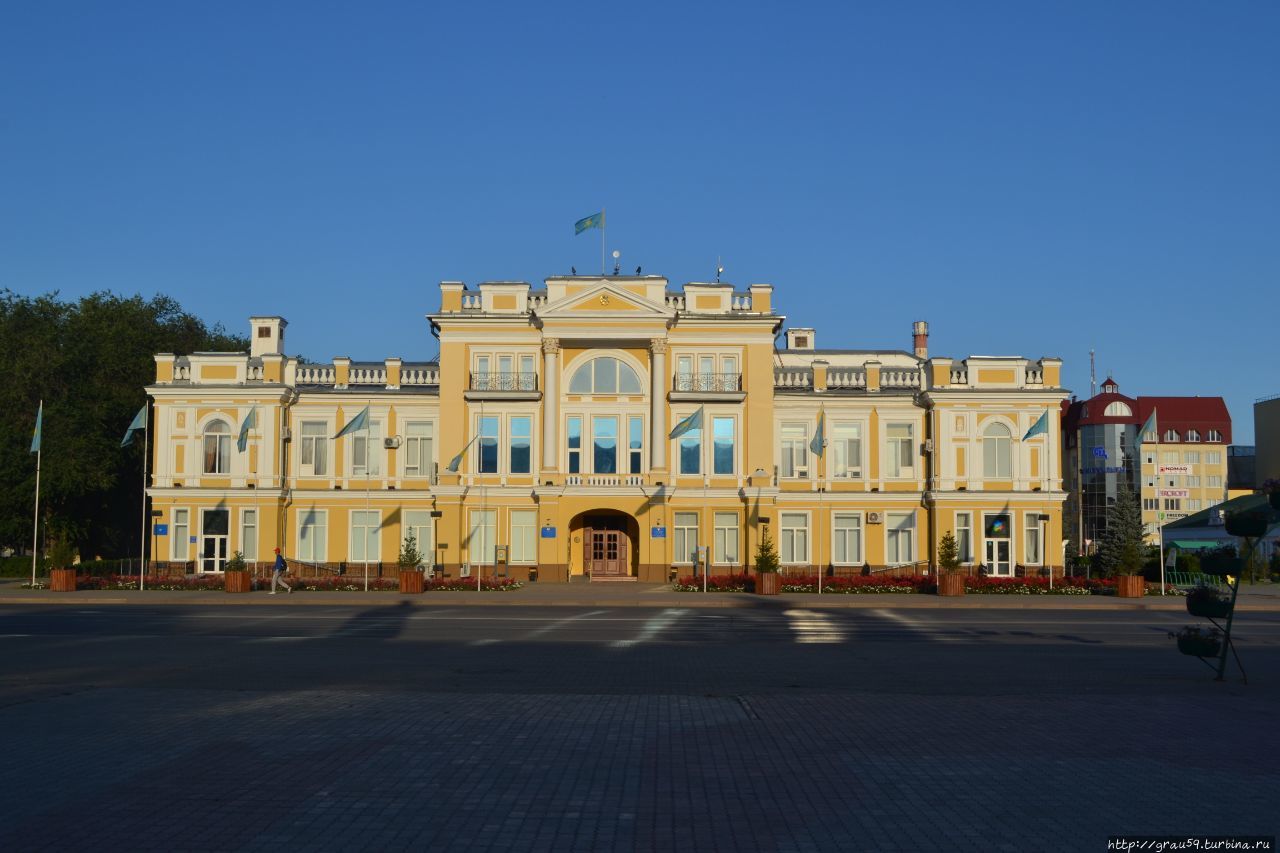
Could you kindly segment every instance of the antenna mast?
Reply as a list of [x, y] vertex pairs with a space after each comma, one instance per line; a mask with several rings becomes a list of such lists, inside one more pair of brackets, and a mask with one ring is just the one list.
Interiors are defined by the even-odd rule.
[[1091, 349], [1090, 354], [1091, 398], [1097, 394], [1096, 370], [1095, 357], [1095, 351]]

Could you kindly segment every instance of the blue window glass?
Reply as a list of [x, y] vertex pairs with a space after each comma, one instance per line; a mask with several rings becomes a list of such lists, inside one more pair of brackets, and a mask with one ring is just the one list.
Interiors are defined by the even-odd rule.
[[717, 417], [714, 421], [713, 430], [713, 473], [718, 475], [723, 474], [734, 474], [734, 419]]
[[593, 417], [592, 421], [593, 435], [593, 472], [599, 474], [617, 473], [617, 451], [618, 421], [616, 417]]
[[680, 437], [679, 455], [680, 461], [680, 473], [685, 474], [699, 474], [701, 457], [701, 428], [690, 430]]
[[526, 474], [531, 472], [531, 418], [526, 416], [510, 418], [510, 450], [509, 469], [510, 473]]
[[634, 416], [629, 418], [629, 473], [638, 474], [642, 472], [643, 418]]
[[484, 416], [479, 419], [479, 430], [480, 434], [479, 445], [479, 473], [498, 473], [498, 464], [499, 418], [495, 416]]
[[566, 430], [568, 445], [568, 474], [581, 474], [582, 427], [581, 416], [568, 417]]

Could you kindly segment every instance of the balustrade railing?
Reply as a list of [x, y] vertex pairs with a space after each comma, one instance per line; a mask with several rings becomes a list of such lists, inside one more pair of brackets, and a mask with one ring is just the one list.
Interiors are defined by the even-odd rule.
[[881, 370], [881, 387], [888, 388], [911, 388], [920, 386], [920, 374], [918, 370]]
[[348, 385], [385, 385], [387, 374], [385, 367], [353, 367], [349, 369], [348, 380]]
[[827, 376], [828, 388], [836, 389], [847, 388], [866, 388], [866, 374], [864, 370], [829, 368]]
[[643, 486], [643, 476], [635, 474], [627, 475], [592, 474], [588, 475], [567, 475], [565, 485], [574, 486], [609, 487], [632, 486]]
[[812, 368], [775, 368], [774, 375], [774, 382], [775, 388], [808, 388], [812, 386]]
[[302, 385], [333, 385], [335, 381], [335, 370], [332, 366], [322, 365], [298, 365], [295, 384]]
[[403, 367], [401, 373], [401, 386], [427, 386], [439, 384], [439, 367], [432, 366], [430, 367]]
[[741, 390], [741, 373], [726, 373], [700, 374], [677, 374], [674, 378], [673, 390], [679, 392], [737, 392]]
[[499, 372], [472, 372], [470, 376], [470, 389], [476, 391], [537, 391], [537, 373]]

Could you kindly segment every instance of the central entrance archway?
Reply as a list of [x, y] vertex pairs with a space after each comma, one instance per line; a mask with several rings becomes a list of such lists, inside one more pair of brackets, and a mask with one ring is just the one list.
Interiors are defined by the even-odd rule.
[[573, 527], [580, 529], [582, 573], [594, 581], [635, 581], [637, 577], [638, 554], [637, 550], [639, 529], [636, 520], [628, 514], [606, 510], [584, 512], [573, 520]]

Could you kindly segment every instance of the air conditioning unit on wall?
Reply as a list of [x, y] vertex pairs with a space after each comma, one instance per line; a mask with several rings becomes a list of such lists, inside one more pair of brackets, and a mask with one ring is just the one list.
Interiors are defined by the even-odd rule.
[[867, 521], [871, 524], [878, 524], [883, 522], [883, 514], [880, 512], [873, 511], [867, 513]]
[[395, 449], [401, 447], [401, 437], [397, 435], [398, 436], [393, 436], [384, 438], [384, 448], [389, 449]]

